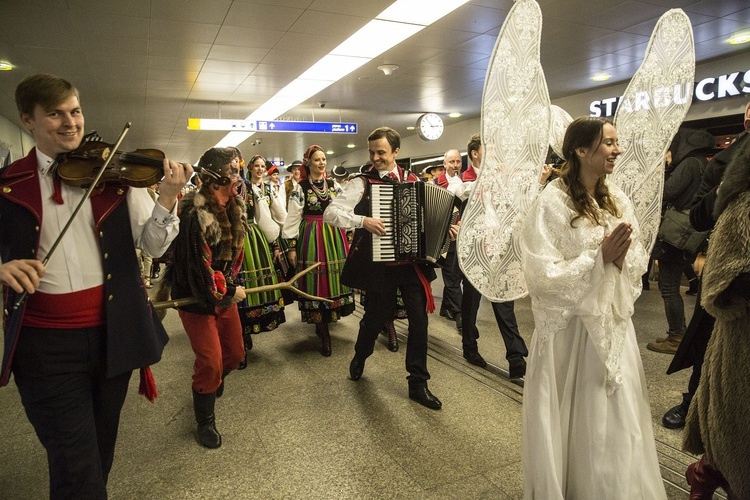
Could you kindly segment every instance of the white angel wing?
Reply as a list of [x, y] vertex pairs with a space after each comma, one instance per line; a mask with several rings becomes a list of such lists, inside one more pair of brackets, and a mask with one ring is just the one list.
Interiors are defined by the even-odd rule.
[[563, 147], [564, 136], [568, 126], [573, 122], [572, 116], [559, 106], [555, 105], [551, 105], [550, 146], [553, 150], [560, 158], [564, 158]]
[[617, 108], [614, 120], [622, 153], [610, 181], [622, 188], [631, 200], [640, 226], [642, 243], [647, 250], [651, 250], [655, 242], [660, 222], [664, 177], [663, 167], [666, 150], [686, 115], [692, 101], [693, 85], [695, 73], [695, 57], [692, 27], [688, 16], [680, 9], [671, 9], [659, 19], [653, 32], [643, 62], [628, 86]]
[[483, 160], [479, 175], [462, 217], [457, 248], [459, 264], [464, 274], [478, 291], [493, 301], [508, 301], [525, 296], [527, 290], [520, 263], [520, 250], [516, 234], [531, 204], [539, 191], [538, 181], [549, 144], [550, 100], [540, 61], [540, 45], [542, 21], [541, 9], [535, 0], [519, 0], [513, 6], [502, 27], [489, 64], [482, 100], [481, 129], [483, 145]]

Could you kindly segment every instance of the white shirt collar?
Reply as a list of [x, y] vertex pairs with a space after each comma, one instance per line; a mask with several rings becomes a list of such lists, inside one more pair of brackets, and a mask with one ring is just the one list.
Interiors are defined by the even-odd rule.
[[43, 153], [37, 148], [36, 150], [37, 162], [39, 171], [42, 176], [47, 175], [50, 171], [53, 164], [55, 160]]
[[401, 181], [398, 168], [396, 165], [392, 170], [388, 171], [388, 170], [379, 171], [379, 174], [381, 179], [385, 177], [390, 175], [391, 171], [395, 174], [399, 181]]

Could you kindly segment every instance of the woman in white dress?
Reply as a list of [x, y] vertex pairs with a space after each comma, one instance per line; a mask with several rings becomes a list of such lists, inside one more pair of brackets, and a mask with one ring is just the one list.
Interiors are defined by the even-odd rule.
[[657, 459], [644, 373], [632, 322], [633, 304], [641, 292], [641, 279], [649, 258], [640, 241], [638, 224], [630, 201], [620, 189], [606, 181], [620, 152], [615, 127], [607, 120], [586, 117], [574, 121], [566, 131], [563, 148], [567, 162], [562, 166], [561, 177], [549, 184], [534, 203], [526, 219], [520, 237], [523, 269], [531, 298], [536, 327], [531, 345], [524, 391], [523, 416], [523, 466], [525, 499], [666, 499]]

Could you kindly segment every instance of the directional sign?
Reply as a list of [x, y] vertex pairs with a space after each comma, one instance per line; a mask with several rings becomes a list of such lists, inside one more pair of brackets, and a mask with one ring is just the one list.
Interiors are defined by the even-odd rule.
[[328, 122], [284, 121], [260, 121], [240, 120], [218, 119], [208, 119], [190, 118], [188, 121], [188, 130], [217, 130], [255, 132], [292, 132], [315, 133], [352, 134], [356, 134], [358, 128], [357, 123]]

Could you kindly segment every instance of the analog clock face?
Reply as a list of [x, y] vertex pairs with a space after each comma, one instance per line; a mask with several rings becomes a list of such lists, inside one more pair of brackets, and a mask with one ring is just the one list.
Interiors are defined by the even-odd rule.
[[418, 134], [423, 140], [427, 140], [429, 141], [438, 139], [442, 135], [444, 128], [443, 122], [440, 116], [434, 113], [427, 113], [420, 116], [417, 122], [417, 128]]

